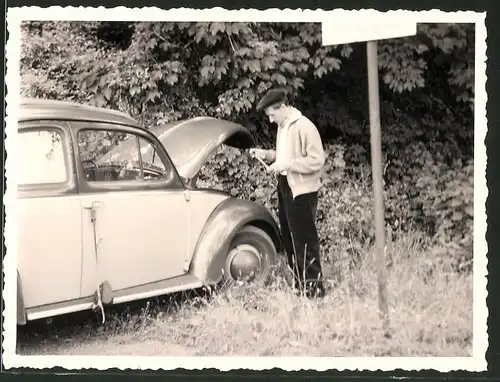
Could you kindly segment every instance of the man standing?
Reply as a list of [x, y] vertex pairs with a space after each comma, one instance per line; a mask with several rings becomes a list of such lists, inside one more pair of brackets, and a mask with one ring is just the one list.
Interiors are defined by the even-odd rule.
[[268, 171], [278, 174], [279, 220], [281, 228], [285, 250], [288, 257], [288, 263], [294, 273], [295, 287], [302, 293], [311, 298], [324, 296], [325, 292], [320, 258], [319, 241], [316, 225], [316, 214], [318, 199], [318, 192], [321, 186], [320, 172], [325, 162], [325, 156], [320, 135], [315, 125], [297, 109], [287, 103], [287, 94], [285, 89], [272, 89], [266, 93], [257, 105], [257, 111], [264, 111], [270, 121], [278, 124], [276, 150], [250, 149], [250, 154], [268, 162], [273, 162]]

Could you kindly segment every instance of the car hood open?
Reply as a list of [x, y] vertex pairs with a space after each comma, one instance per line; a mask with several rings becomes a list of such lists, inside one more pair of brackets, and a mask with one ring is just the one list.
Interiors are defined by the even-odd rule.
[[254, 141], [249, 131], [241, 125], [230, 121], [209, 117], [199, 117], [180, 121], [155, 126], [149, 129], [160, 141], [164, 145], [180, 176], [187, 179], [195, 178], [201, 168], [215, 151], [222, 144], [241, 149], [246, 149], [252, 147]]

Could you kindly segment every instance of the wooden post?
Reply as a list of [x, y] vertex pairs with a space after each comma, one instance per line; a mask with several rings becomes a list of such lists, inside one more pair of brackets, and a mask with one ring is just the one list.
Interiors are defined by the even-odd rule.
[[371, 151], [374, 201], [374, 206], [376, 241], [376, 252], [378, 272], [379, 309], [383, 320], [383, 325], [387, 335], [390, 326], [388, 300], [388, 275], [385, 254], [385, 240], [384, 197], [383, 193], [382, 162], [380, 116], [379, 87], [377, 49], [377, 41], [367, 41], [367, 50], [368, 87], [370, 119]]

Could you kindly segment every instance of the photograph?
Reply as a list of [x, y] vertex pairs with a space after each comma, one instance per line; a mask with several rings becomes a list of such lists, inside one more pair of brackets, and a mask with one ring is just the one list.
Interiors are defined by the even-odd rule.
[[485, 370], [487, 345], [486, 268], [486, 42], [485, 13], [467, 12], [239, 10], [169, 10], [130, 8], [23, 7], [7, 9], [6, 221], [4, 367], [126, 368], [313, 369], [388, 369]]

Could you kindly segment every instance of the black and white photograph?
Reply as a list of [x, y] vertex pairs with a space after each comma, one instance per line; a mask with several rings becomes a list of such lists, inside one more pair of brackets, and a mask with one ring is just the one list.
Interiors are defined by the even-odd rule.
[[485, 13], [463, 12], [257, 10], [122, 8], [26, 7], [7, 10], [6, 179], [4, 360], [5, 367], [125, 369], [187, 369], [382, 370], [485, 370], [487, 345], [486, 235], [486, 40]]

